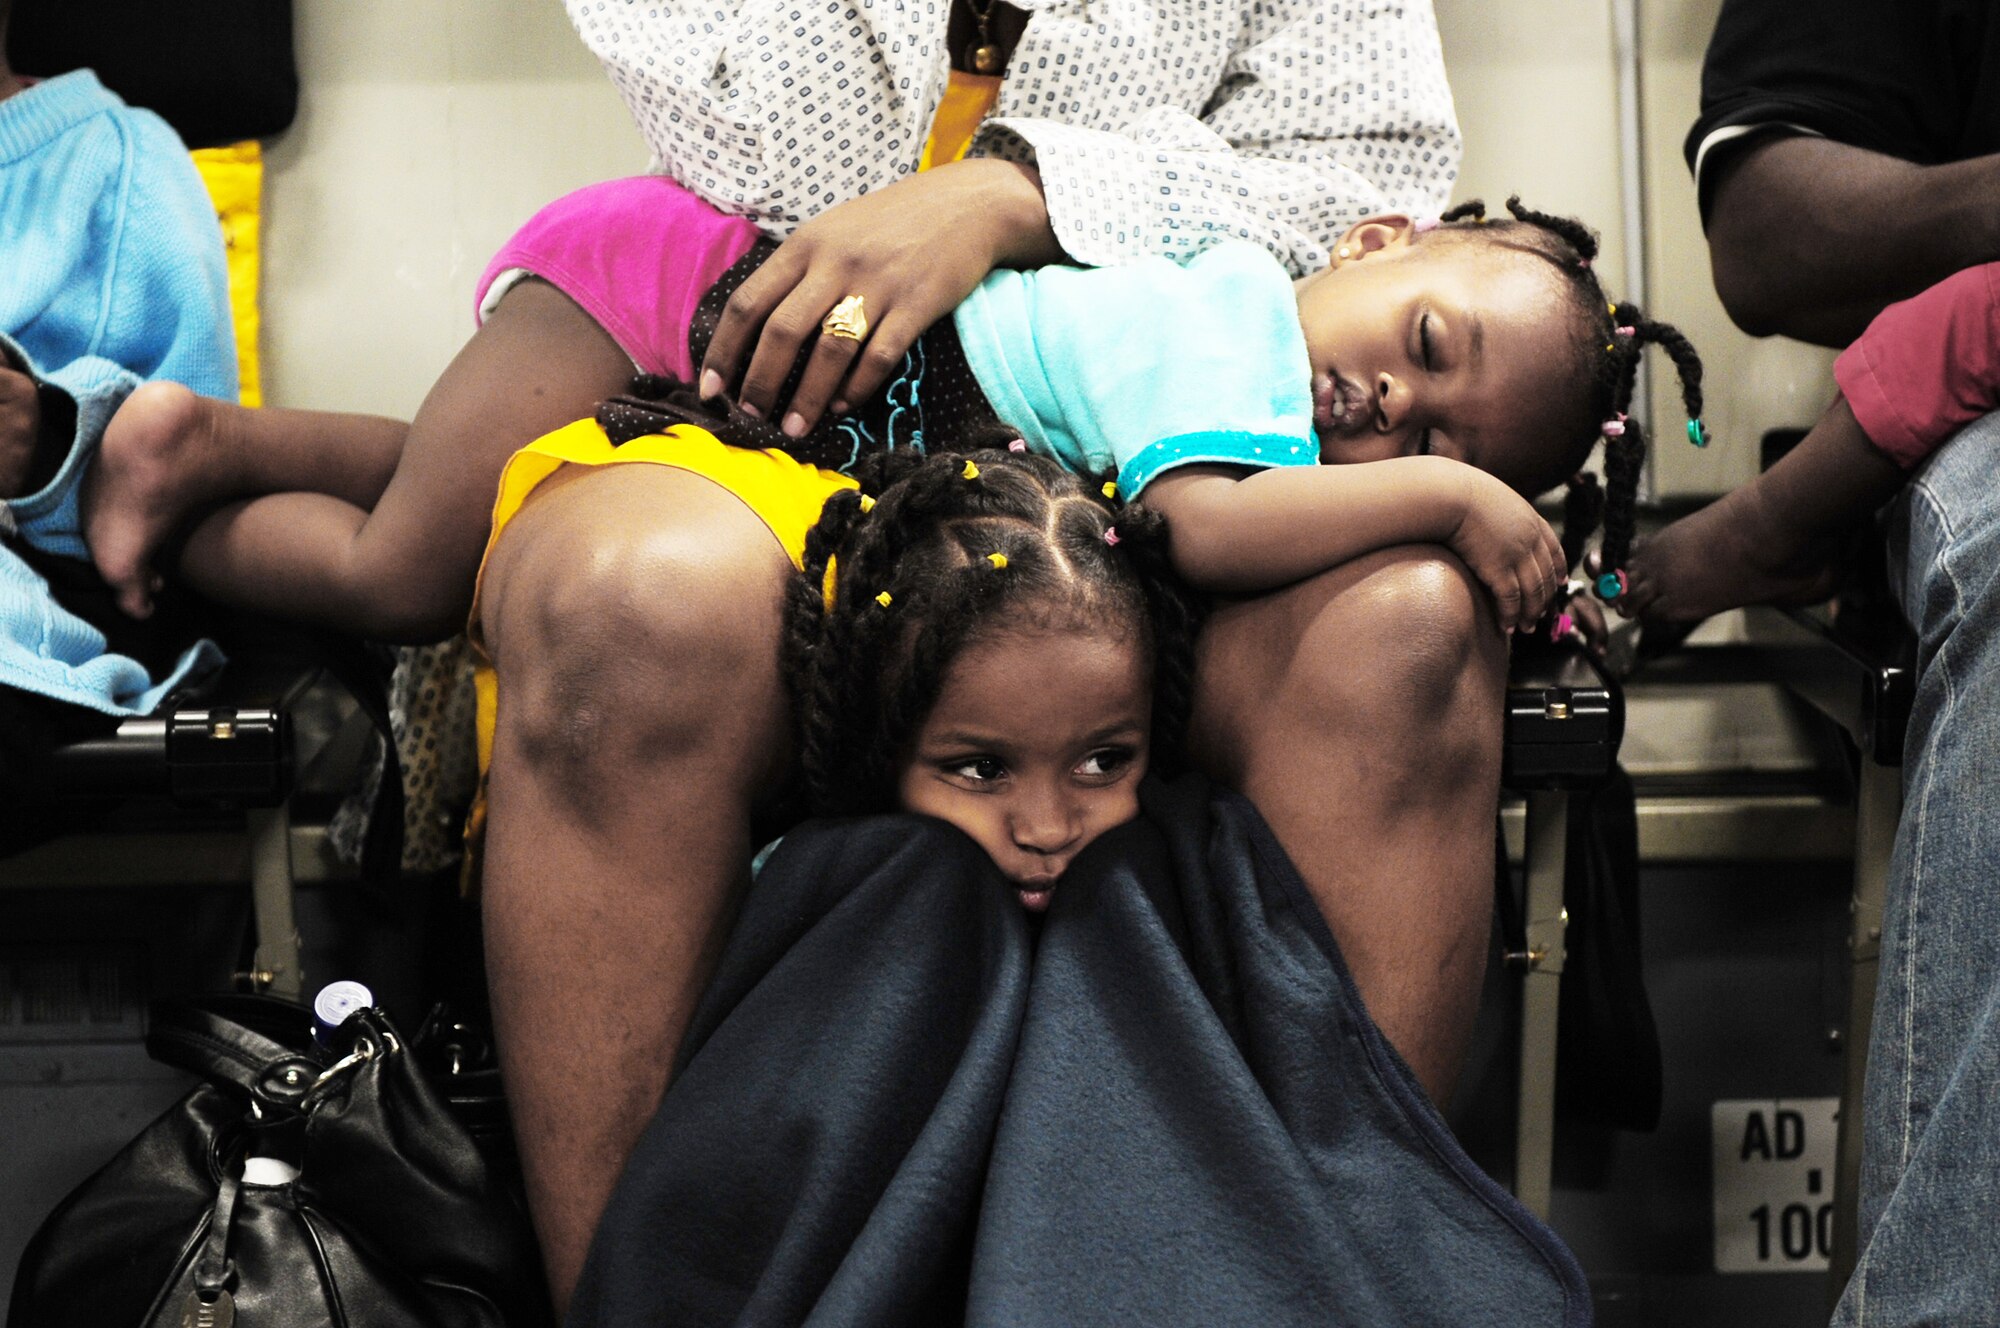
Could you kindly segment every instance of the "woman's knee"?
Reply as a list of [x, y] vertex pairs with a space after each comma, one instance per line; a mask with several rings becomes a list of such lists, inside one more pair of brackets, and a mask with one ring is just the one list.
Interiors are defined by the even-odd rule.
[[1225, 608], [1213, 616], [1200, 642], [1196, 736], [1215, 754], [1249, 749], [1268, 729], [1353, 753], [1357, 743], [1392, 745], [1419, 765], [1427, 753], [1452, 761], [1489, 745], [1487, 729], [1497, 726], [1506, 647], [1479, 584], [1459, 560], [1443, 548], [1412, 546], [1378, 552], [1271, 595]]
[[1505, 644], [1486, 592], [1462, 561], [1441, 546], [1410, 546], [1379, 552], [1366, 559], [1352, 588], [1332, 600], [1313, 628], [1333, 639], [1322, 643], [1329, 652], [1359, 641], [1374, 664], [1365, 674], [1400, 694], [1420, 699], [1427, 708], [1471, 686], [1498, 683], [1504, 672]]
[[778, 664], [784, 558], [772, 541], [768, 549], [709, 540], [697, 529], [592, 525], [580, 530], [550, 523], [522, 534], [502, 568], [490, 568], [482, 615], [499, 685], [499, 741], [516, 757], [540, 766], [585, 771], [608, 765], [662, 764], [706, 750], [726, 756], [772, 745], [787, 720]]
[[1505, 645], [1482, 587], [1458, 558], [1439, 546], [1407, 546], [1376, 552], [1305, 584], [1296, 663], [1297, 683], [1342, 710], [1365, 698], [1379, 717], [1406, 708], [1420, 714], [1433, 713], [1465, 691], [1500, 681], [1504, 665]]

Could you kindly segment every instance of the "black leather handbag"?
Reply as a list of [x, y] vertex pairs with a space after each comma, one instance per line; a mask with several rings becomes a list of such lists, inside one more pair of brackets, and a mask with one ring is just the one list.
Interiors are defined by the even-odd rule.
[[270, 997], [237, 996], [154, 1005], [147, 1046], [153, 1056], [205, 1080], [64, 1200], [38, 1230], [20, 1261], [7, 1321], [12, 1328], [226, 1328], [235, 1321], [264, 1328], [345, 1325], [351, 1328], [543, 1328], [552, 1321], [538, 1253], [518, 1190], [474, 1141], [418, 1056], [379, 1010], [360, 1010], [339, 1026], [325, 1050], [315, 1044], [305, 1009]]

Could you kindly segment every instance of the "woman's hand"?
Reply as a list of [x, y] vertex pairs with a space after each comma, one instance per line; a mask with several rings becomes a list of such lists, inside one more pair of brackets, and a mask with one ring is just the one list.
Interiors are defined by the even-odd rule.
[[[704, 398], [728, 393], [740, 378], [739, 403], [745, 412], [768, 420], [786, 406], [781, 426], [792, 437], [804, 436], [830, 404], [838, 411], [866, 399], [888, 380], [920, 333], [953, 310], [996, 266], [1041, 266], [1064, 256], [1051, 231], [1037, 173], [1023, 164], [981, 158], [946, 164], [835, 207], [801, 225], [728, 301], [702, 366], [698, 388]], [[859, 339], [820, 334], [821, 321], [847, 296], [860, 296], [868, 328]], [[816, 340], [807, 368], [789, 404], [777, 396], [801, 350]]]
[[1546, 614], [1567, 573], [1558, 535], [1527, 500], [1487, 473], [1464, 466], [1465, 488], [1460, 520], [1447, 542], [1495, 598], [1500, 624], [1508, 630], [1530, 630]]

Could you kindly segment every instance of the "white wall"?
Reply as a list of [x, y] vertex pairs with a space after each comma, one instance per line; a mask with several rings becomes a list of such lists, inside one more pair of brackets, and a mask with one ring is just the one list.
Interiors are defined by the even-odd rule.
[[263, 357], [266, 400], [278, 405], [377, 411], [407, 418], [470, 332], [472, 283], [501, 242], [542, 203], [585, 183], [644, 170], [646, 152], [618, 97], [570, 28], [558, 0], [305, 0], [296, 6], [302, 91], [299, 118], [267, 151]]
[[[1639, 11], [1648, 313], [1677, 325], [1692, 338], [1706, 363], [1704, 421], [1716, 443], [1704, 453], [1685, 445], [1678, 391], [1664, 356], [1651, 356], [1656, 492], [1662, 496], [1720, 493], [1756, 472], [1758, 438], [1769, 428], [1809, 425], [1831, 397], [1830, 353], [1781, 339], [1751, 340], [1731, 326], [1714, 293], [1691, 180], [1681, 154], [1681, 144], [1699, 109], [1699, 66], [1721, 0], [1641, 0]], [[1484, 196], [1492, 206], [1515, 190], [1536, 207], [1578, 215], [1602, 232], [1606, 249], [1596, 268], [1617, 295], [1623, 295], [1624, 246], [1611, 0], [1435, 0], [1467, 150], [1459, 197]]]
[[1455, 198], [1484, 198], [1491, 214], [1505, 217], [1503, 201], [1512, 192], [1540, 210], [1577, 216], [1599, 231], [1605, 247], [1595, 269], [1611, 282], [1624, 264], [1617, 168], [1616, 90], [1613, 74], [1610, 11], [1604, 0], [1436, 0], [1437, 15], [1465, 144], [1464, 164]]

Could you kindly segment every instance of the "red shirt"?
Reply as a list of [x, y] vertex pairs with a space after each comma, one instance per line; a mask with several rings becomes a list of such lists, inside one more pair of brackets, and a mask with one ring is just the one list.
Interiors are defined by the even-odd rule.
[[1834, 377], [1863, 430], [1875, 446], [1906, 469], [1914, 469], [1958, 430], [2000, 407], [2000, 263], [1988, 263], [1963, 270], [1912, 298], [1887, 307], [1835, 361]]

